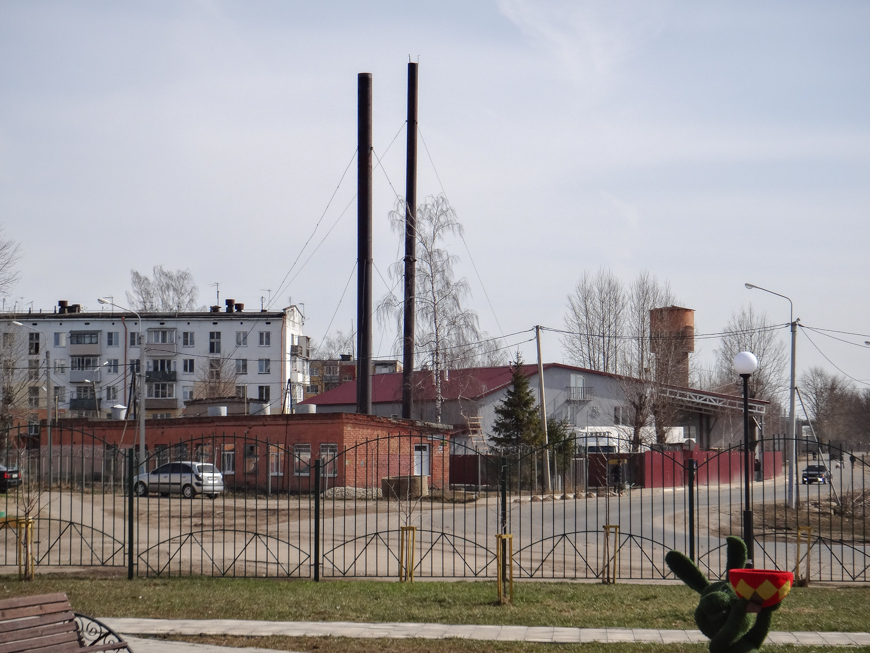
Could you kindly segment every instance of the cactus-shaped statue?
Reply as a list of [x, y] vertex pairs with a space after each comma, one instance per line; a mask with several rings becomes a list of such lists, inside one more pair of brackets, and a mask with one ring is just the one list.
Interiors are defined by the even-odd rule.
[[[701, 595], [694, 615], [696, 623], [701, 632], [710, 639], [709, 649], [711, 653], [752, 653], [759, 650], [769, 631], [772, 615], [780, 604], [760, 609], [753, 625], [749, 612], [755, 611], [749, 600], [738, 596], [727, 579], [711, 583], [707, 579], [690, 559], [680, 552], [672, 550], [665, 556], [666, 563], [678, 578]], [[746, 566], [747, 548], [742, 539], [730, 535], [727, 539], [727, 570], [742, 569]]]

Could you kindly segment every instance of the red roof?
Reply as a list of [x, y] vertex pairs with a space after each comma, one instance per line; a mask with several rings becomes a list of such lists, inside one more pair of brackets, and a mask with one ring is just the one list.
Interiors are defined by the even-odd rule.
[[[508, 386], [511, 381], [512, 374], [510, 366], [499, 366], [450, 370], [446, 379], [442, 384], [442, 400], [447, 401], [462, 399], [478, 399]], [[372, 403], [391, 403], [400, 404], [402, 400], [402, 372], [397, 373], [372, 375]], [[302, 404], [327, 405], [356, 405], [356, 381], [352, 381], [301, 402]], [[414, 371], [413, 382], [416, 388], [415, 401], [435, 401], [435, 392], [433, 382], [433, 372], [430, 370]], [[619, 375], [591, 370], [560, 363], [547, 363], [543, 365], [545, 370], [555, 367], [619, 379]], [[691, 390], [696, 393], [733, 399], [741, 397], [700, 390]], [[523, 373], [527, 377], [537, 374], [537, 365], [523, 365]], [[751, 398], [750, 403], [768, 405], [769, 401]]]
[[[512, 368], [507, 366], [450, 370], [442, 384], [442, 399], [446, 401], [460, 399], [477, 399], [508, 386], [512, 377]], [[372, 376], [372, 403], [402, 403], [402, 372], [398, 373], [378, 374]], [[356, 381], [351, 381], [300, 403], [304, 404], [327, 405], [356, 405]], [[434, 401], [435, 395], [433, 374], [432, 370], [414, 371], [413, 382], [416, 388], [415, 399], [422, 401]], [[524, 365], [522, 369], [526, 377], [537, 374], [537, 365]], [[555, 364], [544, 364], [545, 370]]]

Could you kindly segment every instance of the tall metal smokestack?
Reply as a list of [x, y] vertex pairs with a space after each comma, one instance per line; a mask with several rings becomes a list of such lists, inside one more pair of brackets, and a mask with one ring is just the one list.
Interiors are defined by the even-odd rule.
[[417, 124], [417, 108], [418, 88], [417, 63], [408, 63], [407, 149], [405, 207], [406, 224], [405, 239], [404, 278], [405, 282], [404, 291], [402, 417], [406, 419], [412, 419], [413, 402], [412, 387], [414, 365], [415, 333], [415, 290], [416, 268], [416, 230]]
[[372, 235], [372, 74], [361, 72], [358, 76], [358, 263], [357, 267], [358, 283], [358, 305], [357, 312], [358, 334], [357, 413], [372, 414], [371, 382], [372, 366], [372, 280], [373, 258]]

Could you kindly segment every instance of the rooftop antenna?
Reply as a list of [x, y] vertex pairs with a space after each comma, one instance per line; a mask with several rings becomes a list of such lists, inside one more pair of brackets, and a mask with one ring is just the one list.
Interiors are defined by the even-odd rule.
[[208, 285], [216, 287], [216, 305], [220, 306], [220, 297], [219, 290], [220, 282], [215, 282], [213, 283]]
[[[268, 294], [268, 302], [266, 305], [266, 307], [271, 307], [271, 289], [261, 289], [262, 292], [267, 292]], [[261, 309], [265, 307], [261, 304]], [[261, 296], [261, 303], [263, 298]]]

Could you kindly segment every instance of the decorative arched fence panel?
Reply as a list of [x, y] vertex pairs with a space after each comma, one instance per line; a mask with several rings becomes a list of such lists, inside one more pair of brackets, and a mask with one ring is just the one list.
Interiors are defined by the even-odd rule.
[[[5, 513], [5, 527], [0, 532], [0, 568], [9, 571], [19, 568], [26, 550], [37, 567], [124, 567], [126, 538], [130, 518], [129, 503], [125, 498], [125, 489], [129, 487], [125, 451], [88, 432], [58, 427], [52, 429], [51, 446], [40, 446], [40, 435], [28, 426], [2, 432], [3, 447], [0, 451], [0, 464], [7, 468], [0, 496], [0, 512]], [[30, 530], [25, 526], [28, 521], [32, 524]]]
[[[0, 510], [14, 521], [33, 520], [28, 546], [37, 569], [107, 567], [132, 576], [206, 575], [210, 576], [496, 578], [496, 535], [512, 535], [513, 569], [517, 578], [625, 580], [669, 578], [664, 556], [672, 547], [688, 553], [710, 577], [721, 577], [725, 566], [724, 537], [742, 533], [745, 460], [742, 447], [707, 452], [674, 445], [633, 447], [630, 441], [614, 441], [605, 446], [577, 440], [500, 455], [484, 454], [436, 436], [392, 435], [348, 445], [274, 442], [251, 433], [196, 435], [149, 448], [141, 461], [132, 430], [118, 447], [84, 431], [53, 427], [51, 439], [24, 430], [5, 433], [0, 462], [20, 475], [22, 484], [0, 492]], [[814, 581], [870, 581], [870, 457], [837, 446], [799, 440], [793, 506], [789, 504], [783, 438], [759, 439], [750, 458], [756, 566], [791, 570]], [[136, 481], [150, 478], [153, 471], [191, 462], [222, 473], [223, 492], [209, 492], [204, 484], [186, 499], [183, 483], [136, 492]], [[13, 573], [18, 567], [21, 529], [8, 521], [0, 532], [0, 572]], [[801, 483], [804, 468], [811, 468], [806, 486]]]
[[[456, 483], [451, 473], [455, 457], [478, 457], [473, 450], [437, 437], [401, 435], [378, 438], [351, 446], [325, 461], [323, 486], [322, 571], [324, 576], [389, 577], [409, 576], [439, 578], [469, 578], [494, 576], [495, 546], [498, 511], [498, 489], [496, 485]], [[479, 470], [493, 478], [497, 477], [495, 463], [488, 456], [478, 456]]]

